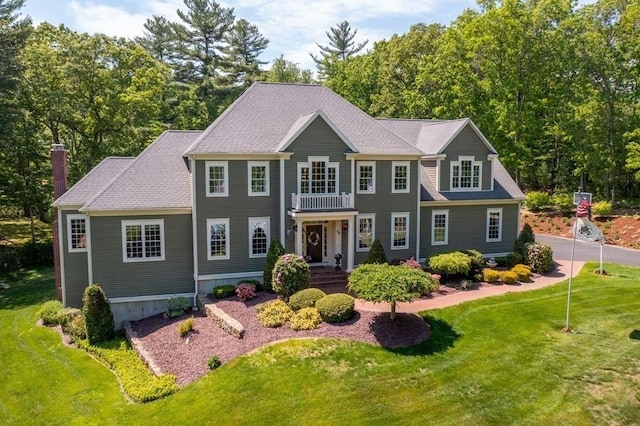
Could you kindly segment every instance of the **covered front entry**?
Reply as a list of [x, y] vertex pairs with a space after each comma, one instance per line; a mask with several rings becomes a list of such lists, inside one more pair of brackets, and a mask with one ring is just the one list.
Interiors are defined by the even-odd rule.
[[294, 222], [289, 228], [292, 232], [287, 233], [287, 236], [294, 240], [294, 253], [305, 256], [311, 265], [335, 266], [335, 255], [341, 254], [341, 267], [349, 271], [353, 269], [354, 261], [354, 224], [357, 211], [341, 212], [290, 212], [289, 213]]

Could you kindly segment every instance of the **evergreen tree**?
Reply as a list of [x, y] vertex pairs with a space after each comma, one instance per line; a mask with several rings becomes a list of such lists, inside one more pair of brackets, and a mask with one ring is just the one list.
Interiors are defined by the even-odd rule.
[[303, 83], [308, 84], [313, 83], [312, 71], [306, 69], [302, 69], [296, 64], [284, 58], [282, 54], [280, 57], [275, 59], [270, 70], [266, 72], [265, 77], [266, 81], [272, 82], [293, 83]]
[[272, 273], [276, 263], [280, 257], [286, 253], [284, 248], [278, 239], [272, 239], [269, 247], [267, 255], [264, 269], [263, 274], [263, 286], [265, 290], [269, 292], [273, 292], [272, 281]]
[[325, 76], [334, 62], [339, 61], [344, 61], [362, 50], [368, 42], [367, 40], [356, 44], [354, 40], [357, 34], [357, 30], [352, 30], [349, 22], [346, 20], [338, 23], [335, 27], [331, 27], [330, 30], [325, 32], [329, 40], [329, 45], [316, 44], [320, 49], [320, 56], [310, 54], [316, 65], [320, 75]]
[[243, 19], [239, 19], [233, 27], [229, 30], [225, 36], [225, 40], [227, 45], [223, 50], [223, 64], [224, 74], [220, 80], [228, 85], [240, 85], [246, 87], [250, 86], [258, 78], [262, 72], [259, 66], [267, 63], [258, 59], [259, 55], [267, 48], [269, 41], [261, 34], [256, 26]]
[[83, 296], [83, 306], [82, 311], [85, 318], [87, 337], [89, 344], [94, 345], [94, 344], [112, 339], [114, 335], [114, 321], [109, 302], [104, 292], [100, 286], [96, 284], [92, 284], [85, 289]]
[[373, 242], [371, 247], [367, 255], [366, 259], [364, 263], [367, 264], [382, 264], [387, 263], [387, 260], [385, 252], [380, 240], [377, 237]]

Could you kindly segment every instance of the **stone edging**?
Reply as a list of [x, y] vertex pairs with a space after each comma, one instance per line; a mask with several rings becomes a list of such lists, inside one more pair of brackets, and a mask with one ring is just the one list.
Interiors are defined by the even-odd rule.
[[137, 336], [137, 332], [133, 331], [130, 321], [124, 321], [122, 324], [127, 339], [130, 343], [132, 347], [143, 361], [156, 376], [159, 376], [163, 374], [161, 369], [155, 363], [151, 355], [148, 351], [145, 350], [143, 345], [141, 341]]
[[238, 321], [227, 314], [214, 303], [210, 302], [205, 295], [198, 295], [197, 302], [199, 309], [212, 319], [214, 323], [227, 333], [232, 336], [239, 339], [243, 338], [244, 332], [245, 331], [243, 325]]

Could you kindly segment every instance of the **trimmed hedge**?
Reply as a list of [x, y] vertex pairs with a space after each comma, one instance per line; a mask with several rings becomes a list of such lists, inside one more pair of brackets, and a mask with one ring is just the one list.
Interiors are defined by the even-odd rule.
[[42, 321], [43, 325], [48, 326], [52, 326], [60, 324], [60, 318], [63, 307], [61, 302], [57, 300], [51, 300], [44, 303], [38, 312], [38, 316]]
[[83, 306], [82, 310], [85, 320], [87, 338], [90, 344], [94, 344], [112, 339], [114, 336], [114, 320], [110, 305], [105, 294], [100, 286], [96, 284], [92, 284], [85, 289], [83, 296]]
[[49, 266], [53, 265], [53, 246], [52, 241], [47, 241], [35, 243], [30, 242], [20, 245], [0, 245], [0, 271], [14, 271], [23, 268], [31, 268], [39, 266]]
[[328, 323], [337, 323], [345, 321], [352, 317], [354, 312], [354, 303], [355, 301], [353, 297], [344, 293], [336, 293], [334, 294], [330, 294], [316, 301], [315, 307], [319, 312], [322, 320]]
[[455, 252], [445, 253], [432, 256], [428, 261], [428, 265], [430, 269], [439, 273], [448, 275], [459, 274], [468, 275], [471, 269], [472, 262], [470, 256], [462, 252], [457, 251]]
[[518, 279], [518, 275], [516, 272], [510, 271], [503, 271], [501, 275], [501, 279], [503, 283], [508, 284], [512, 284], [516, 283]]
[[304, 289], [297, 292], [292, 295], [289, 300], [289, 306], [295, 311], [305, 308], [314, 307], [317, 300], [318, 300], [326, 296], [325, 292], [317, 288], [307, 288], [309, 289]]
[[258, 306], [257, 308], [258, 312], [258, 319], [264, 327], [275, 328], [282, 326], [293, 316], [294, 312], [283, 300], [275, 300]]
[[527, 262], [531, 267], [532, 271], [538, 273], [545, 273], [551, 270], [553, 259], [553, 253], [550, 245], [539, 243], [534, 243], [527, 246]]
[[290, 321], [290, 325], [293, 330], [309, 330], [317, 328], [322, 322], [322, 318], [319, 312], [316, 308], [312, 307], [306, 307], [301, 309], [292, 316]]
[[500, 278], [500, 272], [490, 269], [485, 269], [483, 272], [483, 278], [485, 282], [489, 283], [493, 283], [497, 282]]
[[232, 284], [227, 284], [229, 285], [224, 285], [218, 286], [213, 288], [212, 292], [214, 296], [218, 299], [226, 298], [235, 295], [235, 291], [236, 287]]
[[518, 276], [518, 280], [522, 282], [526, 282], [530, 281], [531, 273], [531, 272], [530, 268], [526, 268], [521, 266], [516, 266], [511, 269], [511, 271], [516, 273]]

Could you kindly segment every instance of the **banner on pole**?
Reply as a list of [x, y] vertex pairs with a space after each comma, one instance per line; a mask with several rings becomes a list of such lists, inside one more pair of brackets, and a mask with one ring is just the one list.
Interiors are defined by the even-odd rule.
[[585, 241], [591, 242], [600, 241], [603, 237], [602, 233], [597, 226], [584, 217], [578, 217], [575, 222], [573, 229], [574, 235], [579, 238]]

